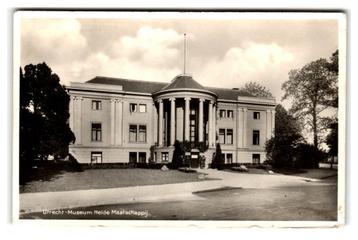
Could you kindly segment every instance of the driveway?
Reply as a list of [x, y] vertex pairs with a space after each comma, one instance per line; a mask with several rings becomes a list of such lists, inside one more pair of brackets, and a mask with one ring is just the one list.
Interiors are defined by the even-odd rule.
[[246, 174], [234, 173], [209, 169], [199, 170], [209, 178], [219, 179], [221, 180], [212, 180], [197, 182], [182, 183], [158, 185], [142, 186], [102, 189], [83, 190], [56, 192], [26, 193], [20, 195], [20, 213], [41, 212], [45, 210], [65, 209], [83, 207], [117, 204], [127, 204], [151, 202], [163, 202], [201, 200], [200, 195], [192, 193], [216, 189], [228, 188], [261, 189], [282, 188], [287, 187], [322, 186], [330, 184], [328, 183], [313, 179], [308, 179], [295, 176], [255, 174]]

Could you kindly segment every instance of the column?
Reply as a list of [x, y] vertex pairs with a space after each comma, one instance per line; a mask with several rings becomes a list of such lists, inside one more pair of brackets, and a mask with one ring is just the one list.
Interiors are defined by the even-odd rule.
[[209, 132], [208, 133], [208, 137], [209, 147], [212, 147], [213, 146], [212, 135], [212, 122], [213, 116], [212, 118], [213, 112], [213, 101], [211, 101], [209, 102], [208, 117], [208, 128]]
[[216, 104], [213, 104], [213, 110], [212, 117], [213, 115], [212, 128], [212, 140], [215, 147], [216, 144], [216, 116], [217, 118], [216, 109]]
[[114, 145], [115, 141], [115, 101], [116, 101], [115, 99], [111, 99], [110, 102], [110, 120], [111, 118], [110, 125], [110, 134], [111, 132], [110, 137], [111, 137], [110, 140], [110, 144], [113, 145]]
[[184, 122], [185, 126], [185, 136], [184, 140], [188, 141], [190, 140], [189, 136], [190, 132], [189, 126], [190, 120], [189, 118], [190, 114], [190, 99], [192, 98], [186, 97], [185, 100], [185, 118]]
[[247, 108], [244, 108], [243, 111], [243, 147], [246, 148], [247, 148]]
[[275, 110], [271, 110], [271, 135], [274, 136], [275, 122]]
[[73, 109], [74, 105], [74, 101], [75, 97], [73, 96], [70, 97], [69, 108], [69, 116], [70, 114], [69, 120], [69, 124], [70, 128], [74, 133], [74, 111]]
[[82, 104], [83, 98], [81, 97], [76, 97], [75, 107], [74, 111], [76, 112], [76, 118], [74, 123], [76, 131], [75, 135], [77, 144], [82, 144]]
[[266, 110], [266, 138], [267, 140], [271, 138], [272, 131], [271, 128], [271, 110]]
[[171, 110], [170, 121], [170, 145], [174, 145], [175, 139], [175, 114], [176, 110], [175, 103], [175, 98], [170, 98], [171, 105], [170, 112]]
[[122, 145], [122, 124], [123, 108], [121, 99], [116, 99], [115, 110], [115, 145]]
[[199, 131], [198, 130], [199, 134], [199, 142], [203, 142], [203, 107], [204, 99], [199, 99], [199, 121], [198, 125]]
[[238, 148], [242, 148], [243, 146], [243, 108], [239, 107], [240, 108], [237, 108], [237, 140], [237, 146]]
[[159, 146], [163, 146], [163, 102], [161, 98], [160, 100], [158, 100], [159, 105], [159, 109], [158, 124], [158, 144]]

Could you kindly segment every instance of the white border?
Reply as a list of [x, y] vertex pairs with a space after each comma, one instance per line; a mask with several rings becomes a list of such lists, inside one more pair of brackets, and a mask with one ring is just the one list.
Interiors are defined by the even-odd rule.
[[129, 221], [123, 220], [23, 220], [18, 219], [19, 213], [18, 172], [19, 134], [18, 127], [19, 85], [20, 47], [20, 33], [21, 35], [20, 22], [21, 18], [59, 18], [63, 17], [84, 18], [134, 18], [138, 17], [143, 18], [148, 17], [160, 19], [171, 18], [192, 18], [218, 18], [225, 19], [229, 18], [246, 19], [264, 19], [268, 18], [273, 19], [335, 19], [339, 21], [339, 43], [340, 59], [339, 94], [340, 99], [339, 106], [339, 159], [345, 159], [346, 115], [346, 70], [345, 66], [346, 62], [346, 21], [345, 14], [341, 13], [265, 13], [261, 12], [257, 13], [242, 12], [244, 13], [231, 12], [217, 13], [211, 12], [207, 13], [169, 12], [140, 12], [136, 13], [130, 12], [65, 12], [33, 11], [31, 12], [16, 12], [14, 16], [13, 47], [13, 54], [14, 58], [13, 65], [13, 159], [13, 221], [20, 224], [60, 225], [67, 226], [114, 226], [121, 227], [125, 226], [130, 227], [183, 227], [194, 226], [207, 228], [212, 227], [228, 228], [229, 227], [283, 227], [281, 228], [292, 227], [298, 228], [307, 227], [338, 227], [344, 225], [345, 213], [345, 161], [340, 161], [338, 173], [338, 204], [339, 208], [337, 221], [178, 221], [134, 220]]

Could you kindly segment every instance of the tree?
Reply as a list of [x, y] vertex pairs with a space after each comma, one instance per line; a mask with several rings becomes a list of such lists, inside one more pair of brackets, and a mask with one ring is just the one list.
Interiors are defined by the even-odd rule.
[[241, 91], [256, 97], [270, 98], [274, 97], [273, 96], [269, 90], [259, 84], [255, 82], [249, 82], [244, 85], [244, 87], [239, 89]]
[[266, 142], [266, 157], [269, 163], [276, 167], [293, 167], [294, 155], [295, 149], [299, 143], [303, 141], [303, 138], [300, 133], [300, 129], [299, 125], [297, 121], [293, 116], [289, 114], [283, 106], [279, 104], [276, 107], [275, 126], [275, 130], [274, 135], [271, 139]]
[[76, 140], [68, 125], [69, 111], [68, 113], [70, 99], [64, 86], [61, 86], [59, 78], [44, 62], [36, 65], [30, 64], [24, 67], [24, 73], [20, 67], [20, 169], [25, 173], [32, 164], [34, 159], [44, 160], [50, 155], [59, 158], [67, 156], [68, 152], [68, 145]]
[[216, 168], [220, 169], [221, 167], [224, 163], [224, 159], [223, 159], [221, 147], [219, 143], [217, 143], [216, 146], [216, 150], [214, 154], [212, 164], [211, 163], [211, 168]]
[[297, 69], [289, 71], [289, 80], [283, 83], [282, 88], [285, 92], [283, 99], [292, 99], [292, 105], [290, 112], [304, 124], [313, 134], [313, 144], [318, 150], [319, 140], [319, 134], [321, 131], [323, 126], [320, 114], [332, 104], [336, 96], [337, 76], [335, 73], [329, 70], [330, 63], [324, 59], [319, 59], [306, 65], [301, 69]]
[[183, 148], [183, 144], [176, 140], [174, 144], [174, 149], [172, 161], [172, 166], [175, 170], [176, 169], [183, 166], [184, 164], [184, 155], [185, 153]]
[[338, 120], [337, 120], [333, 122], [332, 122], [329, 127], [330, 127], [331, 131], [327, 136], [326, 138], [326, 142], [329, 148], [328, 154], [330, 155], [328, 156], [334, 157], [338, 155]]

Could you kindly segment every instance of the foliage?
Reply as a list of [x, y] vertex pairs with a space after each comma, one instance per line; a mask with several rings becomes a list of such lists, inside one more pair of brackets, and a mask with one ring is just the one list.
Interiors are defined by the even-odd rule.
[[208, 149], [208, 145], [204, 142], [198, 142], [197, 145], [198, 150], [202, 153], [203, 153]]
[[293, 167], [298, 169], [299, 168], [318, 168], [318, 165], [320, 161], [324, 160], [325, 156], [324, 152], [318, 149], [313, 145], [305, 143], [300, 143], [295, 150], [294, 156], [295, 154], [295, 156], [293, 164]]
[[267, 161], [275, 167], [281, 168], [286, 167], [293, 167], [294, 151], [297, 146], [303, 139], [300, 133], [299, 125], [294, 117], [287, 112], [283, 106], [279, 104], [276, 106], [275, 129], [274, 135], [271, 139], [267, 141], [265, 146], [267, 155]]
[[241, 88], [238, 90], [245, 92], [250, 95], [257, 97], [268, 98], [272, 98], [273, 96], [271, 92], [263, 86], [255, 82], [248, 82], [250, 83], [246, 83], [243, 88]]
[[220, 169], [223, 164], [224, 166], [224, 159], [223, 159], [221, 147], [219, 143], [217, 143], [216, 146], [216, 150], [214, 154], [212, 164], [211, 163], [211, 168], [216, 168]]
[[283, 83], [282, 88], [285, 92], [283, 99], [292, 99], [292, 105], [290, 112], [302, 122], [304, 126], [310, 130], [313, 134], [313, 144], [317, 149], [320, 140], [319, 135], [322, 131], [322, 119], [320, 115], [324, 110], [333, 105], [338, 96], [337, 83], [337, 73], [329, 70], [332, 68], [332, 63], [330, 64], [326, 59], [319, 59], [317, 60], [305, 65], [302, 69], [297, 69], [289, 71], [289, 80]]
[[174, 144], [175, 149], [174, 149], [172, 161], [172, 168], [175, 169], [182, 167], [183, 167], [184, 163], [184, 156], [185, 152], [183, 146], [184, 145], [177, 140], [176, 140]]
[[151, 145], [150, 150], [150, 156], [148, 160], [149, 164], [151, 164], [155, 163], [154, 155], [155, 145]]
[[336, 120], [332, 122], [329, 127], [331, 131], [330, 132], [327, 136], [326, 138], [326, 142], [329, 148], [328, 154], [333, 157], [336, 156], [338, 156], [338, 119], [334, 119]]
[[21, 179], [21, 173], [25, 174], [28, 169], [32, 167], [34, 159], [42, 160], [47, 159], [49, 155], [53, 155], [56, 159], [65, 157], [68, 153], [68, 145], [76, 140], [74, 135], [70, 129], [68, 123], [69, 113], [68, 111], [70, 98], [66, 91], [65, 87], [60, 85], [60, 80], [58, 76], [52, 72], [50, 68], [44, 63], [34, 65], [30, 64], [24, 67], [24, 74], [20, 67], [20, 172]]

